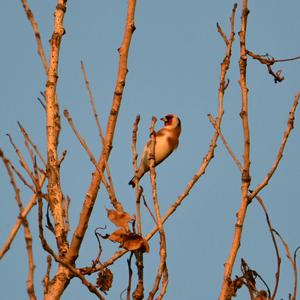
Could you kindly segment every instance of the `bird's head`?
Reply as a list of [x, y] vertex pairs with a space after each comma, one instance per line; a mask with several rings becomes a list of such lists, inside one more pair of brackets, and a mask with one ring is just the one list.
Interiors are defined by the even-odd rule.
[[168, 114], [162, 118], [161, 119], [164, 123], [165, 127], [172, 128], [180, 128], [181, 126], [181, 122], [178, 116], [174, 114]]

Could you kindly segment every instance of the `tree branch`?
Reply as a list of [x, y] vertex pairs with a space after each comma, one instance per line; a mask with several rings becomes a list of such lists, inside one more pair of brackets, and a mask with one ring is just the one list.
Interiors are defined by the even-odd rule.
[[149, 161], [150, 175], [152, 190], [152, 195], [155, 211], [157, 223], [160, 239], [160, 251], [159, 249], [160, 260], [156, 278], [152, 289], [149, 294], [148, 300], [152, 300], [158, 290], [161, 279], [166, 266], [167, 248], [166, 241], [166, 237], [160, 212], [159, 204], [157, 196], [156, 180], [155, 161], [155, 150], [156, 140], [154, 128], [156, 122], [156, 118], [152, 116], [152, 121], [150, 129], [151, 144], [150, 146]]
[[[105, 146], [102, 152], [98, 163], [99, 169], [104, 170], [105, 166], [105, 161], [107, 161], [111, 150], [116, 125], [126, 80], [128, 55], [133, 32], [135, 31], [134, 19], [136, 0], [128, 0], [128, 6], [124, 37], [119, 52], [119, 65], [118, 76], [115, 88], [110, 114], [107, 125], [107, 129], [105, 139]], [[95, 172], [92, 178], [90, 185], [86, 194], [87, 195], [82, 206], [79, 222], [76, 227], [67, 256], [70, 263], [74, 263], [77, 259], [84, 236], [88, 226], [89, 221], [99, 188], [101, 178], [98, 172]]]
[[294, 127], [294, 119], [296, 108], [297, 108], [300, 96], [300, 91], [295, 97], [293, 105], [289, 114], [289, 116], [286, 129], [283, 135], [282, 139], [277, 155], [277, 157], [274, 162], [270, 170], [267, 174], [263, 180], [254, 190], [249, 196], [249, 200], [252, 200], [269, 182], [277, 168], [282, 158], [286, 143], [291, 132]]
[[248, 191], [251, 180], [250, 173], [250, 136], [248, 120], [248, 91], [246, 77], [247, 61], [246, 44], [246, 40], [247, 18], [249, 13], [247, 0], [243, 0], [241, 23], [241, 29], [239, 33], [240, 39], [240, 59], [239, 63], [240, 71], [240, 79], [239, 81], [241, 90], [242, 106], [240, 116], [242, 120], [243, 133], [244, 137], [244, 152], [243, 157], [244, 161], [242, 175], [242, 184], [241, 188], [242, 192], [241, 199], [241, 205], [237, 214], [237, 218], [235, 226], [234, 235], [228, 259], [225, 264], [223, 281], [219, 298], [219, 300], [229, 300], [232, 296], [229, 289], [231, 281], [231, 276], [237, 253], [240, 246], [243, 226], [247, 210], [248, 202]]
[[[28, 269], [27, 286], [27, 290], [28, 296], [30, 300], [36, 300], [36, 297], [34, 287], [34, 269], [35, 269], [33, 253], [32, 244], [32, 237], [28, 221], [26, 217], [25, 216], [22, 220], [22, 224], [24, 229], [24, 234], [27, 252], [28, 260], [28, 265], [29, 271]], [[4, 155], [1, 149], [0, 151], [0, 155], [3, 162], [7, 170], [10, 181], [15, 193], [15, 198], [19, 208], [20, 214], [21, 215], [24, 210], [20, 195], [20, 191], [16, 183], [9, 161]]]
[[47, 61], [43, 48], [41, 38], [38, 27], [38, 25], [35, 21], [34, 16], [29, 6], [28, 5], [26, 0], [21, 0], [22, 4], [28, 19], [31, 24], [32, 27], [35, 34], [38, 50], [38, 54], [39, 54], [43, 64], [44, 70], [47, 75], [48, 72], [48, 65]]

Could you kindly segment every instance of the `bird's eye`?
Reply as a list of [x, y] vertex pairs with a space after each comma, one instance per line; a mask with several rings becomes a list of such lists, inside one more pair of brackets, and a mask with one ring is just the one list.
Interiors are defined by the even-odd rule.
[[171, 124], [172, 123], [173, 115], [167, 115], [166, 117], [167, 121], [167, 124]]

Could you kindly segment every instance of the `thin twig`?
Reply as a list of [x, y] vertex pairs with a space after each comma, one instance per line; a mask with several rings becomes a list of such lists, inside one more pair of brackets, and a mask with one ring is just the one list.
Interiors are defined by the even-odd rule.
[[69, 208], [71, 200], [69, 196], [67, 194], [67, 197], [64, 197], [63, 200], [63, 210], [64, 214], [65, 228], [66, 233], [67, 235], [70, 230], [69, 215]]
[[45, 73], [46, 75], [48, 72], [48, 65], [47, 61], [43, 48], [41, 38], [38, 27], [38, 25], [35, 21], [34, 16], [26, 1], [27, 0], [21, 0], [22, 2], [23, 7], [26, 13], [28, 19], [32, 26], [33, 30], [34, 31], [38, 49], [38, 54], [40, 55], [43, 65]]
[[235, 155], [231, 149], [228, 143], [223, 135], [221, 131], [217, 126], [215, 121], [211, 114], [208, 115], [209, 120], [214, 127], [217, 131], [225, 147], [232, 158], [236, 164], [240, 171], [241, 173], [243, 169], [243, 167], [241, 163]]
[[133, 252], [131, 252], [129, 258], [127, 259], [128, 271], [128, 279], [127, 294], [126, 299], [129, 300], [130, 300], [131, 287], [132, 283], [132, 276], [133, 272], [131, 267], [131, 263], [133, 254]]
[[285, 249], [286, 254], [289, 261], [290, 261], [294, 273], [294, 290], [293, 297], [289, 300], [296, 300], [296, 291], [295, 289], [297, 289], [297, 278], [298, 280], [297, 274], [297, 270], [296, 266], [295, 261], [291, 255], [288, 245], [283, 238], [279, 233], [279, 232], [274, 229], [272, 229], [275, 234], [279, 237]]
[[[140, 300], [144, 298], [144, 269], [143, 256], [143, 252], [138, 250], [139, 251], [135, 251], [136, 265], [137, 267], [138, 283], [135, 290], [133, 294], [133, 300]], [[138, 233], [141, 237], [142, 235], [142, 228], [140, 223], [139, 225], [139, 221], [141, 224], [140, 209], [140, 199], [143, 193], [143, 189], [141, 186], [138, 191], [137, 197], [136, 200], [136, 207], [138, 224], [137, 229], [138, 227]], [[137, 189], [137, 185], [136, 185], [136, 191]]]
[[46, 108], [45, 103], [40, 99], [42, 98], [37, 97], [37, 99], [45, 111], [46, 111]]
[[35, 193], [35, 189], [34, 186], [31, 185], [24, 177], [21, 173], [21, 172], [17, 170], [17, 169], [13, 164], [11, 161], [8, 161], [10, 165], [10, 166], [12, 169], [23, 183], [26, 186], [33, 192]]
[[259, 55], [247, 50], [247, 54], [254, 59], [259, 61], [262, 64], [266, 65], [268, 71], [274, 78], [275, 83], [280, 82], [284, 80], [284, 77], [280, 74], [282, 73], [281, 70], [280, 70], [275, 73], [274, 72], [271, 67], [274, 64], [280, 62], [285, 62], [292, 61], [300, 59], [300, 56], [292, 57], [294, 58], [280, 59], [273, 59], [275, 58], [268, 56], [270, 55]]
[[92, 267], [94, 267], [98, 264], [101, 264], [100, 258], [102, 253], [102, 248], [100, 238], [101, 234], [96, 231], [99, 229], [104, 229], [100, 227], [99, 227], [95, 229], [94, 232], [95, 235], [98, 243], [98, 252], [97, 256], [95, 260], [93, 260]]
[[72, 275], [78, 277], [82, 282], [89, 290], [91, 292], [96, 295], [99, 299], [104, 300], [106, 299], [98, 292], [97, 288], [86, 279], [85, 276], [81, 274], [80, 270], [79, 270], [73, 266], [62, 259], [57, 255], [55, 253], [47, 242], [44, 236], [43, 225], [43, 206], [42, 199], [38, 198], [38, 208], [39, 206], [38, 212], [39, 234], [40, 239], [43, 247], [45, 251], [46, 251], [54, 258], [56, 262], [60, 263], [62, 265], [70, 271]]
[[63, 151], [63, 152], [58, 164], [59, 164], [60, 167], [65, 158], [67, 154], [68, 153], [66, 149]]
[[164, 272], [163, 271], [162, 285], [160, 294], [157, 299], [158, 300], [164, 299], [163, 298], [166, 292], [168, 284], [168, 270], [167, 265], [165, 265]]
[[144, 299], [144, 268], [143, 255], [142, 251], [135, 251], [134, 254], [135, 254], [137, 271], [138, 281], [136, 288], [132, 295], [133, 299], [134, 300], [139, 300]]
[[[0, 251], [0, 258], [1, 260], [9, 249], [22, 223], [22, 221], [27, 215], [31, 210], [34, 205], [36, 205], [37, 196], [38, 195], [34, 194], [29, 201], [26, 207], [17, 219], [8, 237], [1, 250]], [[40, 190], [44, 183], [46, 178], [46, 174], [42, 174], [39, 180], [39, 181]]]
[[[81, 62], [81, 68], [83, 73], [84, 79], [88, 93], [90, 102], [92, 109], [95, 121], [96, 121], [99, 136], [104, 150], [105, 148], [105, 140], [100, 122], [96, 107], [95, 102], [93, 98], [91, 90], [84, 65], [82, 61]], [[105, 167], [107, 174], [109, 182], [109, 184], [112, 190], [114, 191], [114, 187], [110, 171], [109, 165], [107, 160], [105, 160]], [[118, 205], [117, 205], [116, 209], [120, 211], [123, 211], [122, 207]]]
[[229, 43], [229, 42], [226, 35], [222, 29], [222, 28], [218, 22], [217, 23], [217, 29], [219, 33], [223, 39], [226, 45], [230, 44]]
[[133, 158], [133, 162], [135, 178], [136, 178], [135, 185], [136, 205], [137, 224], [137, 228], [138, 234], [142, 235], [142, 225], [141, 220], [140, 203], [140, 199], [143, 192], [143, 188], [139, 189], [139, 181], [137, 175], [138, 171], [137, 158], [138, 157], [136, 149], [138, 126], [140, 119], [140, 115], [137, 115], [135, 121], [133, 125], [132, 138], [132, 142], [131, 146]]
[[[28, 265], [29, 271], [28, 269], [27, 286], [27, 290], [28, 296], [30, 300], [36, 300], [36, 297], [34, 289], [34, 269], [35, 269], [33, 253], [32, 244], [32, 237], [28, 221], [26, 217], [22, 219], [22, 223], [24, 230], [24, 234], [27, 252], [28, 260]], [[0, 155], [7, 170], [10, 181], [15, 193], [15, 198], [19, 208], [20, 214], [21, 215], [24, 210], [20, 195], [20, 191], [16, 183], [12, 169], [8, 160], [4, 155], [1, 149], [0, 151]]]
[[161, 216], [157, 194], [156, 182], [155, 161], [155, 147], [156, 141], [154, 127], [156, 122], [156, 118], [152, 116], [152, 120], [150, 130], [151, 143], [150, 148], [149, 161], [150, 175], [152, 190], [152, 195], [155, 211], [160, 239], [160, 248], [159, 250], [160, 260], [158, 268], [157, 273], [153, 287], [149, 294], [148, 300], [152, 300], [159, 289], [159, 285], [166, 265], [167, 249], [166, 242], [166, 238]]
[[269, 216], [266, 208], [264, 204], [263, 200], [260, 196], [256, 195], [256, 198], [263, 209], [266, 217], [266, 219], [269, 229], [272, 239], [273, 244], [275, 249], [277, 260], [277, 270], [275, 275], [275, 279], [276, 279], [275, 285], [271, 298], [271, 300], [274, 300], [276, 296], [277, 290], [279, 285], [280, 275], [281, 258], [280, 255], [276, 240], [274, 235], [273, 228], [271, 224]]
[[277, 155], [277, 157], [272, 166], [270, 170], [267, 174], [263, 180], [254, 190], [249, 197], [249, 200], [251, 200], [267, 185], [269, 181], [272, 177], [280, 162], [285, 148], [286, 143], [291, 132], [294, 127], [294, 120], [295, 112], [299, 101], [300, 95], [300, 91], [295, 97], [295, 99], [293, 105], [289, 114], [288, 122], [287, 123], [287, 127], [284, 132], [283, 136]]
[[10, 134], [5, 134], [8, 136], [9, 140], [13, 147], [16, 153], [19, 158], [20, 164], [24, 169], [30, 177], [33, 183], [36, 185], [37, 182], [35, 177], [34, 175], [28, 166], [18, 147], [17, 147], [13, 141], [13, 140]]
[[275, 63], [281, 62], [285, 62], [292, 61], [300, 59], [300, 56], [292, 57], [293, 58], [281, 59], [276, 59], [268, 54], [263, 55], [259, 55], [252, 52], [248, 50], [247, 49], [247, 54], [253, 58], [259, 61], [263, 64], [268, 65], [272, 65]]
[[119, 211], [123, 211], [123, 208], [121, 203], [117, 200], [114, 189], [113, 188], [107, 181], [102, 171], [99, 167], [97, 162], [96, 159], [87, 145], [87, 144], [80, 134], [76, 128], [70, 115], [68, 111], [64, 109], [64, 115], [68, 121], [70, 126], [75, 134], [77, 138], [82, 146], [86, 151], [91, 161], [94, 165], [97, 170], [106, 189], [109, 195], [110, 201], [111, 199], [111, 204]]
[[294, 252], [293, 260], [294, 262], [294, 278], [295, 276], [294, 285], [294, 289], [292, 299], [295, 300], [296, 300], [297, 291], [298, 281], [297, 263], [297, 253], [300, 248], [300, 247], [297, 247], [295, 251]]
[[36, 153], [43, 163], [46, 168], [47, 163], [46, 162], [46, 161], [39, 150], [38, 150], [37, 146], [33, 143], [29, 135], [25, 129], [21, 124], [22, 123], [18, 122], [17, 123], [20, 129], [22, 134], [23, 134], [24, 140], [28, 142], [32, 147], [35, 151]]
[[155, 217], [153, 213], [149, 207], [146, 201], [146, 199], [143, 193], [142, 196], [144, 205], [148, 211], [154, 223], [157, 227], [157, 222]]
[[105, 140], [102, 129], [100, 123], [98, 114], [96, 108], [95, 102], [93, 98], [91, 90], [85, 69], [85, 67], [83, 61], [81, 61], [81, 68], [83, 73], [84, 79], [88, 93], [91, 106], [92, 106], [93, 114], [96, 122], [99, 135], [102, 145], [106, 144], [105, 143]]
[[52, 263], [52, 257], [53, 256], [49, 255], [47, 257], [47, 268], [46, 273], [43, 279], [44, 293], [45, 294], [49, 293], [48, 292], [48, 289], [50, 274]]

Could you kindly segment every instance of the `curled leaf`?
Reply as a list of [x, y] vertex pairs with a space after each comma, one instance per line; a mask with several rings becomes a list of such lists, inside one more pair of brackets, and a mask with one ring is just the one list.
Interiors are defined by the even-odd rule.
[[110, 209], [107, 209], [107, 215], [111, 222], [117, 226], [117, 227], [121, 227], [127, 230], [128, 230], [128, 224], [131, 220], [131, 219], [130, 215], [126, 212], [122, 212]]
[[112, 285], [113, 278], [113, 274], [110, 269], [106, 268], [105, 268], [100, 271], [99, 271], [96, 283], [98, 288], [102, 291], [105, 292], [109, 290]]
[[129, 233], [121, 244], [121, 246], [127, 250], [133, 251], [138, 250], [143, 251], [141, 252], [146, 252], [148, 253], [150, 249], [148, 242], [141, 236], [137, 234], [133, 233]]
[[126, 249], [126, 250], [133, 251], [139, 250], [143, 252], [147, 252], [148, 253], [150, 249], [148, 242], [141, 236], [135, 233], [129, 232], [127, 231], [123, 228], [119, 228], [110, 235], [107, 238], [113, 242], [117, 242], [120, 243], [120, 247], [122, 247]]
[[126, 237], [127, 232], [126, 231], [124, 228], [119, 228], [119, 229], [115, 231], [110, 235], [109, 234], [108, 239], [112, 241], [113, 242], [115, 242], [122, 243]]

